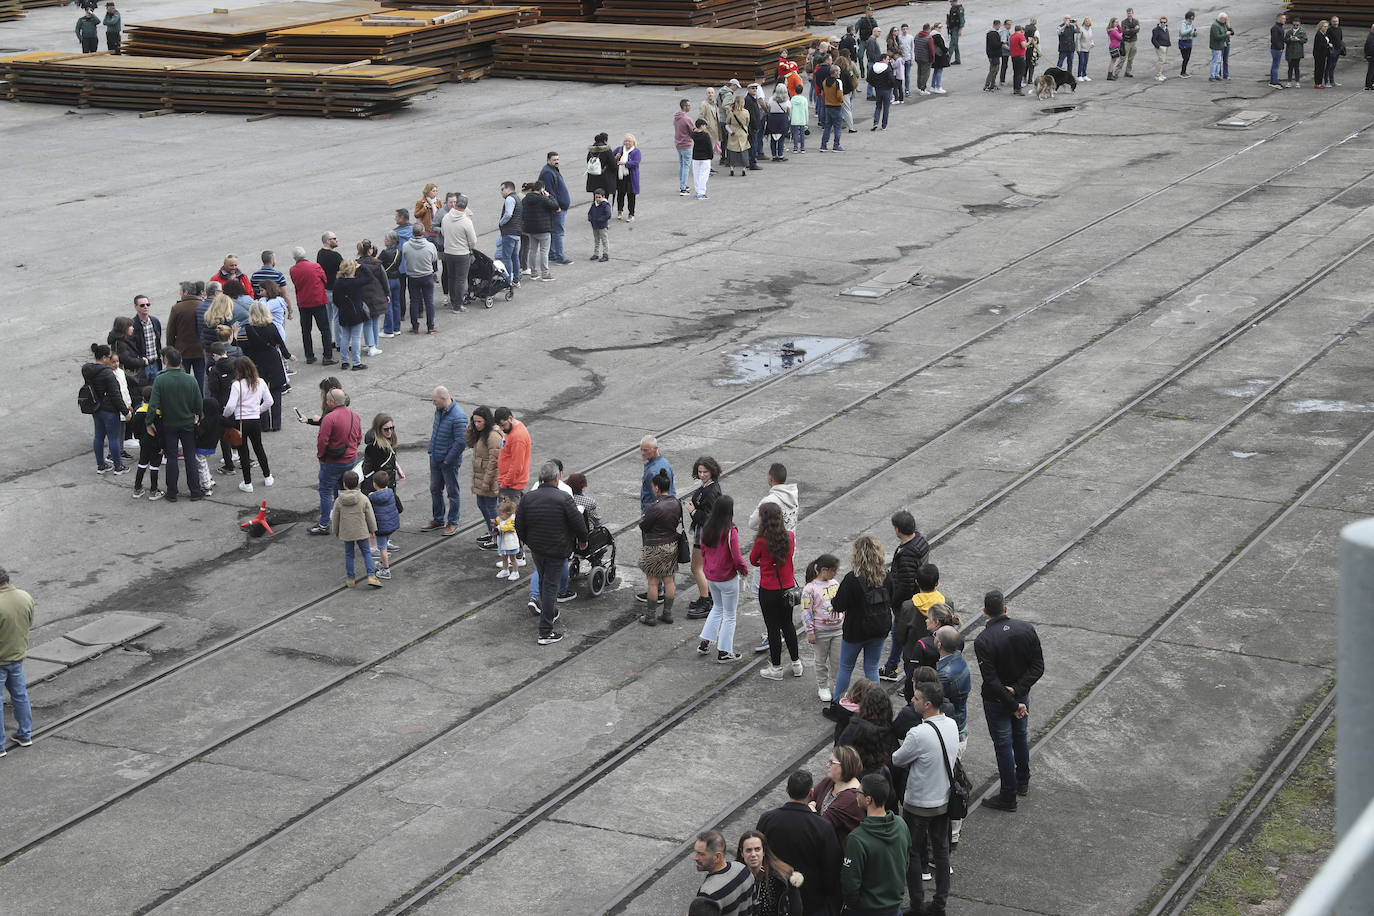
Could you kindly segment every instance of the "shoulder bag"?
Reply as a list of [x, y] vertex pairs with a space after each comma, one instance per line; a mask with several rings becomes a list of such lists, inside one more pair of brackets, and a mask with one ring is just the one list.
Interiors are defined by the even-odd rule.
[[966, 817], [968, 808], [968, 794], [966, 789], [956, 780], [949, 764], [945, 743], [938, 727], [931, 723], [927, 722], [935, 732], [941, 748], [941, 759], [950, 783], [950, 791], [947, 806], [947, 814], [951, 820], [961, 820]]

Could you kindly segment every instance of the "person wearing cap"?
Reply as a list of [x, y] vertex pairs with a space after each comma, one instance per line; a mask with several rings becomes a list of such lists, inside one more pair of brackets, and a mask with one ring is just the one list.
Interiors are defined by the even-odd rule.
[[[33, 620], [34, 601], [29, 593], [11, 586], [8, 572], [0, 567], [0, 694], [7, 690], [16, 723], [15, 740], [22, 748], [32, 745], [32, 714], [27, 692], [23, 664], [28, 648], [29, 634]], [[0, 758], [6, 755], [7, 734], [0, 715]]]
[[107, 2], [103, 22], [106, 32], [107, 50], [113, 54], [119, 54], [120, 50], [122, 26], [122, 20], [114, 2]]
[[94, 53], [98, 52], [98, 28], [100, 21], [96, 17], [93, 10], [87, 9], [77, 22], [75, 28], [75, 33], [79, 41], [83, 54]]

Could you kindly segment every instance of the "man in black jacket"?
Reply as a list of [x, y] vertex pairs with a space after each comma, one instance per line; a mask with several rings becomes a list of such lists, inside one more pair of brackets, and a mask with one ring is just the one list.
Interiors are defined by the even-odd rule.
[[896, 626], [900, 610], [911, 600], [917, 589], [917, 572], [927, 561], [930, 549], [928, 542], [917, 529], [913, 514], [906, 510], [900, 510], [892, 515], [891, 522], [899, 542], [894, 552], [886, 583], [891, 597], [891, 604], [894, 614], [891, 649], [886, 663], [879, 672], [882, 680], [895, 681], [900, 679], [899, 663], [901, 658], [902, 644], [898, 639]]
[[530, 549], [540, 582], [540, 616], [538, 645], [548, 645], [563, 639], [563, 634], [553, 629], [557, 618], [557, 598], [565, 561], [573, 551], [574, 543], [580, 548], [586, 547], [587, 530], [585, 522], [571, 495], [559, 489], [559, 468], [551, 461], [543, 464], [539, 472], [537, 488], [522, 498], [515, 520], [516, 532], [522, 544]]
[[1030, 623], [1009, 618], [1003, 593], [999, 590], [986, 592], [983, 613], [989, 618], [982, 633], [975, 639], [975, 653], [982, 680], [981, 691], [985, 716], [995, 751], [1000, 777], [1000, 793], [983, 800], [983, 806], [1002, 811], [1016, 811], [1018, 797], [1029, 793], [1028, 693], [1044, 672], [1043, 655], [1037, 632]]
[[1269, 89], [1283, 89], [1279, 81], [1279, 68], [1284, 59], [1286, 45], [1284, 37], [1286, 18], [1285, 13], [1278, 13], [1270, 31], [1270, 42], [1271, 64], [1269, 84]]
[[1001, 56], [1002, 44], [1000, 32], [1001, 20], [993, 20], [992, 26], [985, 36], [986, 53], [989, 63], [989, 72], [982, 91], [989, 92], [996, 91], [998, 87], [998, 73], [1001, 62]]
[[135, 314], [133, 318], [135, 348], [148, 361], [144, 369], [146, 383], [150, 386], [162, 367], [162, 362], [160, 352], [162, 348], [162, 324], [151, 312], [150, 298], [144, 295], [139, 295], [134, 298]]
[[808, 800], [813, 784], [812, 774], [799, 769], [789, 777], [786, 786], [789, 801], [781, 807], [765, 812], [758, 821], [757, 829], [764, 834], [774, 855], [790, 865], [804, 876], [800, 891], [803, 907], [803, 916], [819, 916], [832, 912], [827, 901], [838, 894], [838, 874], [841, 852], [833, 825], [808, 807]]

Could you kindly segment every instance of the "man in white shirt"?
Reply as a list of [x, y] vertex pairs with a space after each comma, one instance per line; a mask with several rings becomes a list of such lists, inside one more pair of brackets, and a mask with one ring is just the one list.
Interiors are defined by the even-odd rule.
[[[908, 767], [908, 777], [902, 811], [911, 839], [907, 876], [908, 890], [913, 911], [943, 915], [950, 888], [950, 821], [948, 810], [952, 771], [959, 748], [958, 726], [940, 712], [945, 697], [939, 683], [920, 682], [915, 685], [911, 705], [922, 717], [922, 722], [909, 730], [901, 746], [892, 755], [893, 764]], [[923, 909], [922, 868], [927, 861], [934, 862], [935, 892], [929, 908]]]

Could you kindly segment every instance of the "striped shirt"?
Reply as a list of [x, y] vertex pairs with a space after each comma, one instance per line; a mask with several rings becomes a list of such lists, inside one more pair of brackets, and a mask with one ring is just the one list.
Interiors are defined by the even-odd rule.
[[263, 266], [253, 273], [251, 280], [254, 295], [259, 297], [263, 296], [261, 285], [264, 280], [269, 280], [275, 283], [284, 291], [288, 288], [286, 276], [274, 266]]
[[749, 869], [741, 862], [729, 862], [723, 871], [708, 874], [697, 893], [697, 897], [705, 897], [720, 903], [722, 916], [747, 916], [751, 910], [754, 881]]

